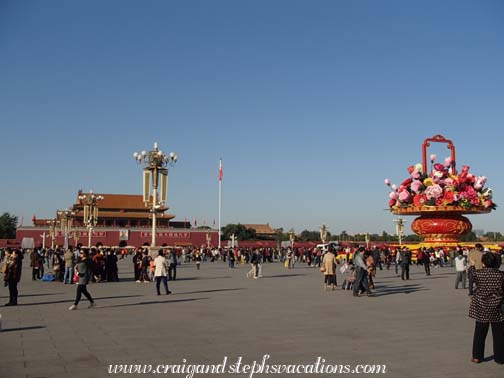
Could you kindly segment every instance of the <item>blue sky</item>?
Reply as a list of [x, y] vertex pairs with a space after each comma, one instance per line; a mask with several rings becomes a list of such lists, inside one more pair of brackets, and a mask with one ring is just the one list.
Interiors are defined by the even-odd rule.
[[[486, 175], [496, 203], [504, 205], [504, 181], [501, 152], [504, 134], [504, 3], [500, 1], [224, 1], [5, 1], [0, 2], [0, 146], [5, 158], [1, 167], [0, 212], [9, 211], [29, 223], [31, 216], [48, 217], [74, 202], [78, 188], [103, 193], [141, 193], [141, 168], [133, 161], [132, 152], [150, 148], [156, 140], [163, 151], [177, 151], [181, 161], [170, 172], [169, 205], [177, 218], [211, 222], [218, 216], [218, 160], [222, 157], [224, 170], [222, 223], [266, 223], [286, 229], [317, 229], [325, 222], [331, 232], [394, 232], [393, 215], [386, 211], [388, 191], [382, 181], [386, 177], [397, 184], [407, 177], [406, 166], [420, 161], [422, 140], [440, 133], [456, 142], [458, 163], [470, 165], [473, 173]], [[504, 209], [491, 214], [471, 217], [474, 228], [503, 232]], [[442, 158], [448, 155], [444, 148], [437, 153]]]

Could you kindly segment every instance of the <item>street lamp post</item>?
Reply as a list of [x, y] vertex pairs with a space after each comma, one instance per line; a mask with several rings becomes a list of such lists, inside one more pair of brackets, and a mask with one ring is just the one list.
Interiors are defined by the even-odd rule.
[[320, 235], [322, 243], [323, 244], [327, 243], [326, 242], [328, 233], [327, 232], [327, 228], [325, 224], [324, 224], [321, 226]]
[[64, 210], [58, 210], [57, 213], [60, 223], [60, 230], [63, 232], [64, 236], [64, 246], [63, 246], [66, 250], [68, 247], [68, 236], [70, 232], [72, 227], [73, 220], [72, 216], [76, 213], [72, 212], [69, 208]]
[[54, 218], [49, 220], [48, 219], [47, 223], [49, 227], [49, 235], [51, 238], [51, 249], [54, 249], [55, 240], [55, 236], [56, 226], [58, 224], [58, 220]]
[[402, 237], [404, 234], [404, 225], [405, 221], [401, 218], [399, 218], [394, 220], [395, 224], [396, 222], [396, 234], [398, 237], [399, 244], [401, 247], [402, 243]]
[[[178, 159], [177, 155], [172, 152], [168, 155], [164, 154], [160, 149], [159, 151], [157, 142], [155, 142], [153, 150], [146, 152], [145, 150], [140, 153], [134, 152], [133, 156], [138, 164], [146, 164], [143, 173], [143, 199], [146, 206], [151, 206], [152, 218], [152, 231], [151, 248], [156, 248], [156, 213], [161, 206], [166, 203], [167, 198], [168, 176], [168, 166], [174, 166]], [[152, 182], [152, 202], [150, 198], [150, 182]], [[158, 199], [158, 187], [160, 187], [160, 195]]]
[[293, 249], [294, 245], [295, 238], [295, 234], [292, 230], [290, 233], [289, 231], [289, 237], [291, 245], [291, 249]]
[[211, 239], [210, 230], [207, 230], [206, 234], [207, 248], [210, 249]]
[[93, 226], [94, 227], [97, 225], [98, 219], [98, 202], [104, 199], [104, 197], [100, 195], [95, 195], [91, 189], [89, 193], [79, 194], [78, 198], [80, 202], [84, 207], [83, 222], [86, 226], [88, 230], [88, 248], [91, 248], [91, 242]]
[[78, 243], [80, 236], [80, 232], [76, 230], [74, 230], [73, 233], [73, 237], [75, 245], [76, 247], [78, 244]]

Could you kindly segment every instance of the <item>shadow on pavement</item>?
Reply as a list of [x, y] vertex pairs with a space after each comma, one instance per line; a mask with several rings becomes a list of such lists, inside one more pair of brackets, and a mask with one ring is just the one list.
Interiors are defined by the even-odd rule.
[[7, 329], [0, 330], [1, 333], [6, 332], [10, 332], [21, 331], [39, 329], [43, 329], [47, 327], [43, 326], [27, 326], [27, 327], [9, 328], [5, 328]]
[[382, 287], [378, 286], [378, 288], [373, 292], [375, 297], [397, 294], [408, 294], [419, 291], [424, 291], [429, 290], [422, 287], [418, 284], [414, 284], [412, 285], [396, 286], [386, 287], [388, 286]]
[[[207, 280], [222, 279], [226, 279], [233, 278], [230, 276], [219, 276], [217, 277], [188, 277], [178, 278], [174, 281], [183, 281], [200, 280]], [[169, 282], [171, 282], [170, 280]]]
[[279, 278], [301, 276], [305, 276], [308, 274], [280, 274], [282, 275], [277, 275], [265, 276], [262, 278]]
[[[27, 303], [18, 304], [18, 306], [28, 306], [45, 305], [52, 304], [69, 303], [73, 303], [75, 299], [70, 299], [66, 300], [63, 300], [47, 302]], [[94, 300], [113, 299], [123, 298], [142, 297], [141, 295], [123, 295], [125, 296], [120, 296], [100, 297], [93, 297]], [[91, 291], [91, 295], [93, 295], [92, 293]]]
[[[19, 298], [24, 297], [34, 297], [43, 296], [58, 295], [62, 295], [67, 293], [47, 293], [45, 294], [27, 294], [19, 295]], [[0, 296], [0, 299], [4, 299], [9, 298], [9, 296]]]
[[244, 288], [231, 288], [229, 289], [219, 289], [205, 290], [188, 292], [174, 293], [177, 295], [198, 294], [196, 293], [204, 293], [221, 292], [230, 291], [247, 290]]
[[171, 303], [188, 302], [202, 300], [211, 299], [209, 298], [203, 297], [203, 298], [181, 299], [170, 300], [148, 301], [136, 303], [124, 304], [112, 305], [106, 306], [102, 306], [98, 305], [96, 309], [105, 308], [129, 307], [132, 306], [140, 306], [158, 304], [167, 304]]

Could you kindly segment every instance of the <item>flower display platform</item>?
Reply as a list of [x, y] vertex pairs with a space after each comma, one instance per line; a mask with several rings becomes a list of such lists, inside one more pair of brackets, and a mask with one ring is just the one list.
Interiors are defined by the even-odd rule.
[[[423, 238], [425, 243], [432, 245], [446, 245], [458, 243], [461, 237], [472, 230], [472, 225], [469, 219], [462, 215], [469, 214], [482, 214], [489, 213], [497, 207], [492, 200], [492, 190], [484, 187], [488, 178], [484, 176], [476, 176], [470, 173], [468, 166], [463, 166], [461, 173], [457, 173], [455, 161], [455, 148], [452, 142], [439, 134], [431, 138], [426, 139], [423, 144], [422, 163], [408, 168], [411, 177], [407, 178], [400, 186], [390, 184], [389, 180], [385, 179], [385, 184], [391, 187], [392, 191], [389, 195], [389, 209], [394, 214], [402, 216], [418, 216], [412, 223], [411, 228], [414, 232]], [[431, 154], [430, 159], [432, 170], [427, 175], [427, 149], [431, 142], [437, 142], [446, 143], [451, 151], [451, 156], [445, 159], [444, 164], [435, 163], [436, 156]]]

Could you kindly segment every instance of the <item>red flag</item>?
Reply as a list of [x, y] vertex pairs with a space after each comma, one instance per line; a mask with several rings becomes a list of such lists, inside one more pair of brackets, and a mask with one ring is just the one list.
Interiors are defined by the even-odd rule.
[[219, 181], [222, 181], [223, 176], [222, 163], [222, 159], [220, 159], [219, 168]]
[[33, 214], [32, 219], [33, 224], [35, 224], [36, 218], [35, 214]]
[[206, 218], [204, 218], [204, 223], [202, 224], [206, 225]]
[[197, 221], [195, 217], [194, 220], [194, 227], [197, 227]]

